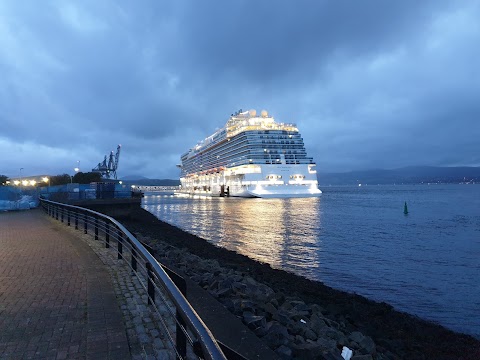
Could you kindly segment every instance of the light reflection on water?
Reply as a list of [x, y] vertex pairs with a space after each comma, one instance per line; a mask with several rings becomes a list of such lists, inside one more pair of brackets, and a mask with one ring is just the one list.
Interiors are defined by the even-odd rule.
[[[480, 271], [480, 186], [450, 185], [425, 186], [376, 186], [324, 188], [322, 198], [287, 199], [188, 198], [148, 195], [143, 199], [143, 207], [162, 220], [203, 238], [215, 244], [314, 280], [318, 280], [339, 289], [358, 293], [374, 300], [388, 302], [398, 309], [438, 322], [457, 331], [466, 332], [480, 338], [480, 283], [477, 278]], [[406, 217], [402, 214], [404, 201], [408, 201], [410, 213]]]
[[[144, 208], [151, 212], [159, 218], [167, 222], [174, 224], [187, 231], [209, 240], [213, 244], [227, 248], [250, 257], [259, 261], [266, 262], [277, 268], [287, 268], [298, 271], [303, 270], [306, 277], [320, 262], [320, 254], [318, 250], [321, 245], [318, 236], [321, 220], [321, 198], [291, 199], [249, 199], [200, 197], [196, 199], [176, 197], [161, 197], [153, 195], [147, 195], [144, 199]], [[190, 214], [180, 218], [179, 214]]]

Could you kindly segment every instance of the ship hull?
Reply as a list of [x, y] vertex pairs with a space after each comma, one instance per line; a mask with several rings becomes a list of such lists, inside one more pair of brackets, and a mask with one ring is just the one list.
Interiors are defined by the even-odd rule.
[[322, 192], [318, 189], [315, 173], [309, 171], [309, 166], [305, 165], [294, 165], [286, 166], [276, 165], [264, 166], [248, 166], [233, 168], [211, 174], [204, 174], [200, 176], [181, 178], [181, 187], [177, 194], [219, 197], [272, 198], [292, 198], [315, 197], [321, 196]]

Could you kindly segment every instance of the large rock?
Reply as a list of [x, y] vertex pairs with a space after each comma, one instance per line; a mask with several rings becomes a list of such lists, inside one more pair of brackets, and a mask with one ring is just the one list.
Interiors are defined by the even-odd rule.
[[360, 347], [360, 352], [364, 354], [375, 354], [376, 350], [376, 346], [371, 337], [366, 336], [358, 343]]
[[293, 355], [301, 359], [316, 359], [320, 358], [327, 353], [336, 351], [336, 343], [332, 340], [319, 339], [315, 342], [311, 341], [301, 344], [292, 344]]
[[291, 359], [292, 355], [292, 350], [288, 347], [284, 345], [282, 345], [276, 349], [275, 352], [283, 359]]
[[373, 360], [373, 357], [371, 355], [367, 354], [368, 355], [356, 355], [351, 358], [351, 360]]
[[359, 344], [364, 338], [365, 337], [362, 333], [358, 331], [353, 331], [348, 337], [349, 340], [352, 341], [353, 341]]
[[278, 323], [273, 323], [270, 328], [266, 335], [262, 338], [265, 342], [271, 349], [275, 349], [282, 345], [286, 345], [289, 343], [290, 337], [286, 328]]
[[291, 319], [288, 312], [282, 309], [282, 310], [277, 311], [277, 313], [272, 316], [273, 319], [277, 321], [281, 324], [285, 326], [287, 326], [294, 323]]
[[265, 326], [266, 322], [265, 317], [261, 316], [257, 316], [253, 314], [253, 313], [249, 311], [245, 311], [242, 316], [243, 320], [243, 321], [249, 328], [254, 329]]
[[329, 327], [328, 326], [324, 320], [317, 315], [315, 314], [313, 314], [310, 319], [309, 325], [316, 334], [320, 336], [325, 328]]

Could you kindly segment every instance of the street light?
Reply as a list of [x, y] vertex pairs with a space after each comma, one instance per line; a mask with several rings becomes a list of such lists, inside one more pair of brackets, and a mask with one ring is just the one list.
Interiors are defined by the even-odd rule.
[[[81, 161], [77, 161], [77, 167], [74, 168], [75, 174], [77, 174], [80, 170], [79, 166], [80, 162]], [[73, 183], [73, 176], [71, 176], [71, 183]]]

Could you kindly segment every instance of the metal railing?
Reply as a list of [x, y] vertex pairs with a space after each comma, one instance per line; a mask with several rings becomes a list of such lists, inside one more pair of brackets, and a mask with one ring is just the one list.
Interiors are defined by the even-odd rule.
[[40, 199], [41, 205], [45, 212], [50, 216], [69, 226], [73, 225], [77, 229], [81, 229], [86, 234], [93, 231], [95, 240], [103, 239], [106, 248], [114, 249], [117, 254], [117, 259], [125, 261], [131, 269], [133, 274], [137, 277], [148, 295], [148, 305], [151, 305], [157, 314], [161, 314], [160, 305], [165, 305], [169, 302], [174, 305], [175, 311], [166, 306], [176, 324], [175, 336], [170, 332], [166, 323], [160, 319], [169, 340], [173, 346], [177, 359], [183, 359], [187, 357], [187, 345], [191, 346], [188, 354], [193, 354], [203, 359], [227, 359], [210, 331], [203, 322], [178, 288], [162, 267], [148, 250], [121, 224], [113, 218], [95, 211], [80, 207], [51, 201], [44, 199]]

